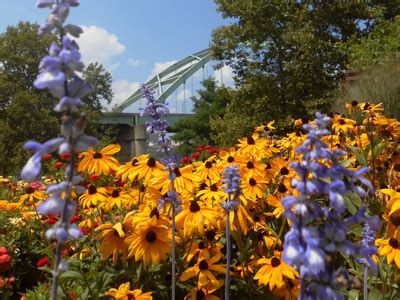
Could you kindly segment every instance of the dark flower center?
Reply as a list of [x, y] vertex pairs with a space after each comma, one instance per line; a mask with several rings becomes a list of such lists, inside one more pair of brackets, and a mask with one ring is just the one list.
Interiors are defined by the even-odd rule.
[[25, 193], [27, 194], [31, 194], [35, 192], [35, 190], [31, 187], [27, 187]]
[[235, 161], [235, 159], [231, 156], [230, 155], [227, 159], [228, 162], [231, 163]]
[[254, 139], [251, 137], [247, 137], [247, 144], [250, 145], [254, 145], [255, 143]]
[[278, 188], [278, 192], [283, 193], [287, 192], [287, 190], [286, 186], [282, 183], [281, 183]]
[[127, 297], [128, 300], [135, 300], [135, 296], [131, 294], [128, 294]]
[[202, 242], [199, 242], [198, 247], [200, 249], [205, 249], [206, 247], [206, 243], [204, 241], [200, 241]]
[[190, 205], [190, 212], [194, 213], [200, 211], [200, 207], [197, 202], [198, 201], [192, 201]]
[[306, 117], [302, 117], [304, 118], [301, 118], [302, 124], [307, 124], [309, 121], [310, 120]]
[[201, 300], [205, 299], [206, 295], [203, 290], [197, 290], [196, 293], [196, 300]]
[[255, 179], [251, 178], [250, 177], [249, 182], [250, 186], [255, 186], [257, 183]]
[[146, 188], [144, 185], [141, 185], [139, 189], [141, 193], [142, 192], [145, 192]]
[[151, 230], [146, 233], [146, 237], [145, 237], [147, 242], [150, 243], [154, 243], [156, 241], [157, 235], [154, 231]]
[[254, 217], [254, 221], [257, 222], [261, 221], [260, 220], [260, 216], [256, 215]]
[[267, 163], [266, 165], [266, 169], [271, 169], [272, 167], [270, 163]]
[[216, 192], [218, 189], [216, 184], [212, 184], [210, 188], [210, 191]]
[[295, 133], [297, 137], [300, 137], [302, 135], [300, 131], [296, 131]]
[[175, 167], [174, 170], [174, 174], [175, 172], [176, 177], [180, 177], [181, 176], [181, 172], [180, 172], [179, 168]]
[[396, 172], [400, 172], [400, 164], [395, 164], [393, 168]]
[[356, 107], [358, 104], [358, 102], [354, 100], [354, 101], [351, 102], [352, 107]]
[[206, 231], [206, 237], [208, 241], [213, 241], [216, 235], [216, 232], [213, 230], [210, 230]]
[[102, 154], [100, 152], [96, 152], [93, 156], [94, 159], [98, 159], [102, 158]]
[[281, 260], [279, 258], [275, 257], [274, 256], [271, 260], [271, 266], [273, 267], [277, 267], [281, 264]]
[[366, 103], [363, 108], [365, 110], [371, 109], [370, 108], [370, 104], [368, 103]]
[[88, 189], [88, 193], [91, 195], [95, 194], [97, 193], [97, 189], [96, 186], [92, 185], [90, 185]]
[[156, 216], [157, 219], [159, 219], [160, 215], [159, 216], [159, 212], [157, 208], [154, 208], [150, 213], [150, 218], [153, 218], [151, 217]]
[[344, 125], [345, 123], [346, 122], [342, 119], [340, 119], [339, 122], [340, 125]]
[[199, 269], [202, 270], [207, 270], [209, 266], [208, 267], [208, 263], [204, 260], [202, 260], [199, 264]]
[[253, 169], [254, 167], [254, 163], [249, 161], [248, 163], [247, 161], [247, 168], [249, 169]]
[[292, 280], [289, 279], [287, 283], [289, 288], [289, 289], [293, 289], [294, 287], [294, 282], [293, 284]]
[[120, 193], [121, 192], [117, 189], [115, 190], [113, 190], [112, 195], [113, 198], [115, 198], [119, 197]]
[[267, 132], [271, 129], [267, 126], [264, 126], [264, 130]]
[[201, 190], [204, 190], [207, 186], [208, 185], [204, 182], [202, 183], [201, 184], [199, 189]]
[[135, 167], [136, 166], [138, 165], [139, 160], [135, 159], [133, 159], [131, 163], [131, 165]]
[[397, 239], [393, 238], [390, 238], [389, 243], [390, 246], [395, 249], [398, 249], [399, 244]]
[[283, 175], [288, 175], [289, 174], [289, 170], [285, 167], [283, 167], [282, 169], [281, 167], [280, 174]]
[[212, 163], [208, 161], [205, 163], [205, 167], [209, 169], [212, 168]]
[[147, 166], [151, 168], [155, 167], [156, 166], [156, 162], [154, 158], [149, 158], [147, 162]]

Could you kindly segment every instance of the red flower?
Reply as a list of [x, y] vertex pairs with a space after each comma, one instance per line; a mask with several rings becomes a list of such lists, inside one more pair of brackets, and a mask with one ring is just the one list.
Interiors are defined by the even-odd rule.
[[203, 148], [201, 147], [197, 147], [196, 150], [196, 152], [202, 152], [203, 150]]
[[213, 147], [209, 145], [208, 144], [205, 148], [206, 151], [209, 151], [213, 149]]
[[57, 163], [53, 164], [53, 167], [58, 169], [62, 167], [64, 164], [63, 162], [55, 162]]
[[118, 182], [117, 180], [116, 184], [118, 187], [123, 187], [124, 186], [124, 182], [120, 179], [118, 179]]
[[192, 156], [193, 159], [198, 159], [200, 156], [200, 154], [198, 153], [193, 153]]
[[52, 155], [51, 157], [51, 154], [44, 154], [43, 156], [42, 154], [42, 159], [45, 160], [51, 159]]
[[99, 179], [99, 175], [93, 174], [95, 175], [91, 175], [90, 178], [92, 181], [95, 181]]
[[71, 224], [76, 222], [80, 220], [79, 216], [75, 215], [73, 215], [70, 220], [70, 222]]
[[52, 218], [50, 219], [46, 219], [48, 220], [44, 221], [45, 224], [52, 225], [56, 223], [57, 221], [57, 219], [56, 218]]
[[7, 255], [8, 253], [8, 251], [6, 247], [0, 247], [0, 256], [3, 255]]
[[70, 158], [71, 157], [71, 153], [69, 152], [67, 152], [60, 155], [60, 157], [61, 159], [66, 160]]
[[0, 273], [1, 273], [7, 270], [11, 267], [11, 257], [7, 254], [2, 254], [4, 255], [0, 255]]
[[50, 266], [50, 262], [49, 258], [45, 257], [44, 257], [40, 259], [36, 264], [38, 268], [40, 268], [46, 266]]
[[190, 158], [188, 157], [184, 157], [181, 159], [182, 163], [187, 164], [191, 163], [190, 162]]

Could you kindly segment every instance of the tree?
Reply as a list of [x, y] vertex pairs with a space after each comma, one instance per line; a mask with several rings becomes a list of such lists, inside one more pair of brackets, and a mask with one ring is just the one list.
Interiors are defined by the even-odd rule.
[[248, 129], [266, 120], [274, 119], [278, 121], [278, 128], [286, 128], [290, 120], [313, 115], [315, 111], [327, 112], [342, 80], [348, 59], [347, 54], [340, 45], [347, 42], [352, 36], [363, 37], [373, 25], [378, 13], [385, 11], [388, 16], [392, 16], [389, 11], [379, 9], [377, 4], [354, 1], [347, 2], [339, 1], [318, 1], [314, 2], [302, 1], [289, 2], [256, 0], [247, 1], [215, 0], [223, 17], [232, 19], [231, 24], [217, 28], [213, 33], [212, 50], [215, 58], [221, 61], [220, 65], [226, 64], [234, 69], [235, 81], [239, 89], [238, 97], [233, 98], [223, 118], [213, 123], [213, 128], [225, 142], [235, 140], [237, 131], [231, 124], [245, 124]]
[[215, 80], [211, 78], [203, 81], [201, 85], [205, 88], [198, 91], [199, 97], [192, 97], [194, 104], [193, 111], [194, 115], [189, 117], [174, 124], [171, 128], [171, 131], [178, 132], [172, 136], [173, 140], [181, 143], [178, 149], [180, 152], [187, 153], [193, 152], [197, 145], [202, 144], [210, 145], [214, 144], [213, 137], [213, 132], [210, 126], [210, 119], [214, 117], [222, 116], [224, 112], [225, 107], [229, 101], [230, 95], [233, 91], [225, 87], [217, 87]]
[[[46, 55], [51, 41], [58, 38], [50, 35], [44, 36], [38, 36], [38, 25], [20, 21], [16, 26], [9, 26], [4, 33], [0, 35], [0, 158], [0, 173], [17, 175], [30, 154], [23, 149], [24, 142], [32, 139], [43, 142], [59, 134], [59, 116], [52, 110], [58, 101], [46, 91], [34, 89], [33, 83], [39, 73], [38, 68], [41, 58]], [[100, 114], [103, 99], [108, 102], [112, 98], [111, 85], [111, 76], [100, 64], [93, 64], [84, 70], [84, 77], [92, 83], [99, 94], [87, 96], [84, 100], [87, 113], [94, 118]], [[91, 128], [94, 132], [98, 126], [91, 122]]]

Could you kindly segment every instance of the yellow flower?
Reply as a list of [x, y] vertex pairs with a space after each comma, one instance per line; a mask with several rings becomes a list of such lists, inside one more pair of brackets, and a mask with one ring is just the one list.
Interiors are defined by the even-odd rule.
[[85, 171], [89, 174], [94, 174], [98, 175], [102, 174], [109, 175], [111, 171], [117, 170], [119, 164], [117, 160], [111, 155], [113, 155], [120, 151], [121, 147], [120, 145], [113, 144], [106, 147], [99, 151], [96, 151], [91, 148], [88, 151], [80, 153], [82, 157], [83, 155], [83, 159], [79, 162], [78, 169], [79, 172]]
[[222, 217], [215, 209], [207, 207], [204, 205], [200, 205], [198, 201], [194, 200], [195, 201], [186, 201], [183, 209], [176, 217], [176, 225], [177, 229], [184, 229], [184, 236], [189, 237], [197, 232], [203, 235], [204, 231], [205, 225], [209, 226], [216, 226], [218, 219]]
[[122, 190], [119, 188], [115, 188], [110, 191], [108, 191], [108, 199], [100, 206], [106, 206], [107, 210], [112, 209], [115, 205], [117, 208], [121, 208], [121, 206], [125, 206], [123, 207], [129, 206], [129, 205], [132, 201], [133, 200], [131, 194], [127, 191]]
[[376, 246], [379, 246], [378, 253], [381, 256], [387, 256], [387, 263], [390, 264], [394, 261], [398, 269], [399, 267], [400, 269], [400, 256], [399, 241], [395, 238], [392, 238], [388, 239], [377, 239], [375, 242]]
[[140, 155], [142, 156], [131, 158], [133, 159], [129, 162], [123, 165], [119, 166], [118, 170], [117, 171], [116, 176], [120, 176], [122, 181], [125, 182], [128, 180], [131, 182], [135, 181], [139, 175], [138, 171], [137, 173], [139, 162], [148, 160], [148, 155]]
[[335, 115], [332, 119], [332, 128], [334, 133], [337, 134], [342, 133], [353, 132], [356, 124], [356, 121], [355, 121], [351, 119], [345, 118], [338, 115]]
[[101, 187], [96, 187], [95, 185], [91, 184], [88, 188], [86, 192], [80, 196], [79, 200], [81, 203], [83, 208], [89, 208], [93, 206], [97, 206], [99, 202], [105, 202], [107, 199], [107, 192], [105, 188]]
[[274, 289], [273, 293], [278, 296], [281, 297], [285, 300], [291, 300], [298, 299], [298, 298], [300, 291], [300, 280], [297, 279], [293, 280], [287, 279], [286, 281], [285, 279], [285, 284], [278, 288]]
[[42, 201], [46, 199], [48, 195], [43, 192], [44, 187], [43, 185], [36, 182], [34, 182], [29, 185], [26, 189], [24, 194], [19, 198], [18, 205], [20, 207], [22, 207], [27, 200], [30, 205], [31, 205], [35, 203], [35, 201]]
[[272, 291], [275, 287], [280, 287], [286, 283], [284, 281], [285, 277], [289, 279], [294, 280], [299, 277], [298, 271], [296, 271], [277, 256], [273, 256], [272, 259], [264, 258], [258, 260], [258, 265], [264, 265], [260, 269], [255, 275], [254, 279], [257, 280], [259, 285], [268, 285]]
[[271, 121], [262, 125], [255, 127], [255, 131], [260, 133], [262, 132], [269, 133], [274, 130], [277, 129], [272, 125], [276, 122], [274, 121], [275, 120]]
[[254, 200], [257, 198], [261, 198], [264, 196], [266, 187], [267, 181], [265, 180], [261, 177], [250, 177], [245, 180], [247, 181], [242, 181], [242, 183], [241, 187], [243, 195], [248, 199]]
[[215, 287], [219, 286], [219, 282], [211, 271], [214, 271], [220, 274], [226, 272], [225, 265], [216, 265], [215, 263], [221, 259], [221, 255], [218, 254], [208, 259], [204, 258], [203, 259], [199, 259], [197, 264], [185, 270], [182, 274], [180, 278], [181, 281], [186, 281], [195, 276], [198, 275], [198, 285], [201, 287], [207, 286], [207, 284], [211, 284], [211, 286]]
[[240, 150], [241, 153], [250, 155], [251, 156], [256, 159], [262, 156], [266, 145], [268, 143], [266, 139], [259, 139], [259, 134], [257, 133], [253, 133], [253, 135], [239, 139], [239, 142], [238, 146]]
[[141, 289], [136, 289], [132, 291], [130, 291], [130, 284], [131, 283], [128, 282], [121, 284], [118, 289], [112, 288], [107, 292], [105, 294], [106, 296], [110, 296], [114, 298], [114, 299], [125, 300], [133, 299], [136, 300], [151, 300], [154, 298], [151, 296], [152, 292], [143, 293]]
[[220, 203], [218, 202], [223, 201], [227, 198], [227, 194], [222, 190], [221, 186], [221, 182], [217, 182], [219, 183], [214, 183], [210, 185], [205, 184], [205, 187], [199, 191], [196, 195], [196, 197], [198, 197], [203, 201], [207, 203]]
[[219, 181], [221, 176], [222, 169], [220, 165], [220, 164], [217, 163], [215, 155], [209, 157], [206, 161], [202, 162], [203, 161], [196, 162], [194, 163], [195, 169], [195, 174], [197, 174], [200, 178], [204, 179], [208, 179], [212, 181], [213, 182]]
[[122, 252], [122, 257], [125, 262], [127, 255], [127, 246], [125, 242], [126, 233], [130, 231], [132, 226], [129, 224], [131, 220], [129, 219], [122, 224], [118, 222], [114, 225], [110, 224], [104, 224], [97, 227], [95, 231], [101, 231], [101, 234], [97, 238], [102, 240], [99, 250], [102, 255], [101, 259], [106, 260], [112, 253], [113, 257], [113, 263], [117, 264], [119, 252]]
[[171, 233], [168, 227], [163, 225], [158, 225], [156, 217], [154, 217], [140, 228], [136, 230], [134, 234], [126, 238], [126, 243], [130, 245], [128, 258], [133, 257], [134, 255], [135, 261], [143, 260], [145, 267], [151, 263], [158, 265], [161, 260], [165, 259], [166, 255], [171, 252], [171, 248], [172, 240]]
[[224, 280], [219, 280], [219, 285], [215, 286], [208, 284], [207, 286], [203, 287], [196, 287], [191, 290], [185, 297], [184, 300], [220, 300], [220, 298], [216, 296], [212, 295], [212, 293], [222, 287]]

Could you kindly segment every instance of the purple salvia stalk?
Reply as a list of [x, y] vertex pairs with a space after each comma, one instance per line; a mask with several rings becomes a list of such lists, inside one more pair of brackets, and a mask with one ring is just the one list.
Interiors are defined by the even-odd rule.
[[166, 202], [169, 201], [172, 207], [172, 220], [171, 224], [172, 238], [172, 258], [171, 256], [172, 264], [171, 272], [172, 278], [171, 295], [171, 299], [175, 300], [176, 294], [176, 254], [175, 225], [175, 216], [181, 209], [180, 203], [177, 199], [178, 195], [175, 190], [174, 181], [176, 176], [174, 171], [176, 167], [176, 162], [172, 161], [170, 156], [171, 146], [171, 141], [167, 136], [167, 129], [168, 125], [164, 118], [165, 114], [169, 112], [167, 104], [159, 102], [157, 102], [154, 96], [154, 92], [144, 85], [142, 85], [142, 91], [147, 101], [145, 108], [141, 112], [141, 116], [147, 115], [154, 120], [146, 123], [148, 133], [158, 134], [159, 138], [159, 147], [158, 151], [164, 153], [166, 158], [169, 175], [171, 182], [171, 190], [168, 194], [168, 198], [162, 200], [158, 208], [161, 209]]
[[226, 167], [223, 174], [224, 191], [228, 194], [228, 198], [226, 202], [219, 202], [225, 211], [226, 217], [226, 245], [227, 253], [226, 257], [227, 261], [226, 267], [225, 286], [225, 298], [223, 299], [229, 300], [230, 292], [230, 275], [231, 257], [230, 216], [230, 212], [236, 210], [238, 206], [239, 197], [241, 193], [240, 184], [240, 178], [238, 165], [234, 164], [230, 167]]
[[[329, 262], [325, 257], [333, 257], [338, 253], [361, 257], [371, 264], [371, 248], [363, 243], [359, 244], [354, 243], [347, 238], [348, 227], [354, 224], [377, 223], [376, 219], [365, 215], [366, 207], [361, 208], [355, 216], [343, 217], [345, 210], [345, 196], [351, 192], [365, 198], [368, 192], [374, 191], [371, 183], [362, 176], [369, 169], [363, 168], [356, 171], [350, 170], [340, 164], [340, 158], [347, 153], [339, 149], [332, 150], [320, 139], [330, 133], [326, 128], [331, 119], [317, 112], [315, 126], [308, 124], [303, 126], [308, 132], [308, 138], [295, 150], [302, 155], [301, 161], [289, 164], [298, 172], [298, 178], [292, 180], [292, 185], [299, 192], [299, 196], [290, 196], [282, 199], [286, 217], [291, 221], [291, 228], [285, 237], [283, 259], [300, 271], [301, 281], [300, 299], [312, 299], [316, 297], [320, 299], [344, 299], [336, 279], [338, 275], [347, 274], [347, 270], [336, 266]], [[328, 199], [326, 204], [314, 200], [324, 196]], [[368, 190], [359, 186], [360, 181]]]
[[[83, 179], [75, 173], [75, 161], [77, 152], [85, 151], [88, 147], [98, 143], [97, 138], [84, 135], [87, 120], [85, 114], [75, 114], [83, 104], [80, 98], [90, 93], [92, 89], [90, 85], [84, 83], [74, 72], [81, 72], [84, 68], [78, 46], [68, 35], [79, 37], [83, 30], [78, 26], [70, 24], [65, 26], [63, 24], [69, 12], [69, 8], [79, 6], [79, 0], [40, 0], [37, 4], [38, 8], [50, 7], [51, 15], [46, 23], [39, 30], [40, 34], [56, 32], [60, 35], [61, 44], [53, 42], [49, 49], [49, 55], [42, 59], [40, 65], [41, 71], [33, 85], [39, 89], [48, 88], [53, 96], [61, 100], [53, 110], [62, 113], [61, 137], [52, 139], [42, 144], [34, 141], [28, 141], [25, 145], [25, 149], [35, 152], [24, 167], [21, 176], [25, 180], [33, 180], [41, 173], [41, 159], [43, 154], [47, 154], [57, 150], [61, 154], [67, 152], [72, 154], [66, 169], [66, 181], [50, 185], [47, 191], [51, 196], [37, 206], [37, 211], [41, 214], [56, 214], [61, 216], [60, 220], [53, 227], [46, 231], [46, 238], [57, 240], [53, 278], [50, 296], [52, 300], [57, 300], [60, 271], [64, 269], [65, 265], [61, 260], [61, 254], [65, 244], [70, 238], [78, 239], [83, 235], [77, 225], [68, 223], [75, 211], [76, 205], [71, 198], [72, 189], [79, 193], [83, 192], [84, 188], [78, 185]], [[64, 192], [64, 199], [60, 196]]]

